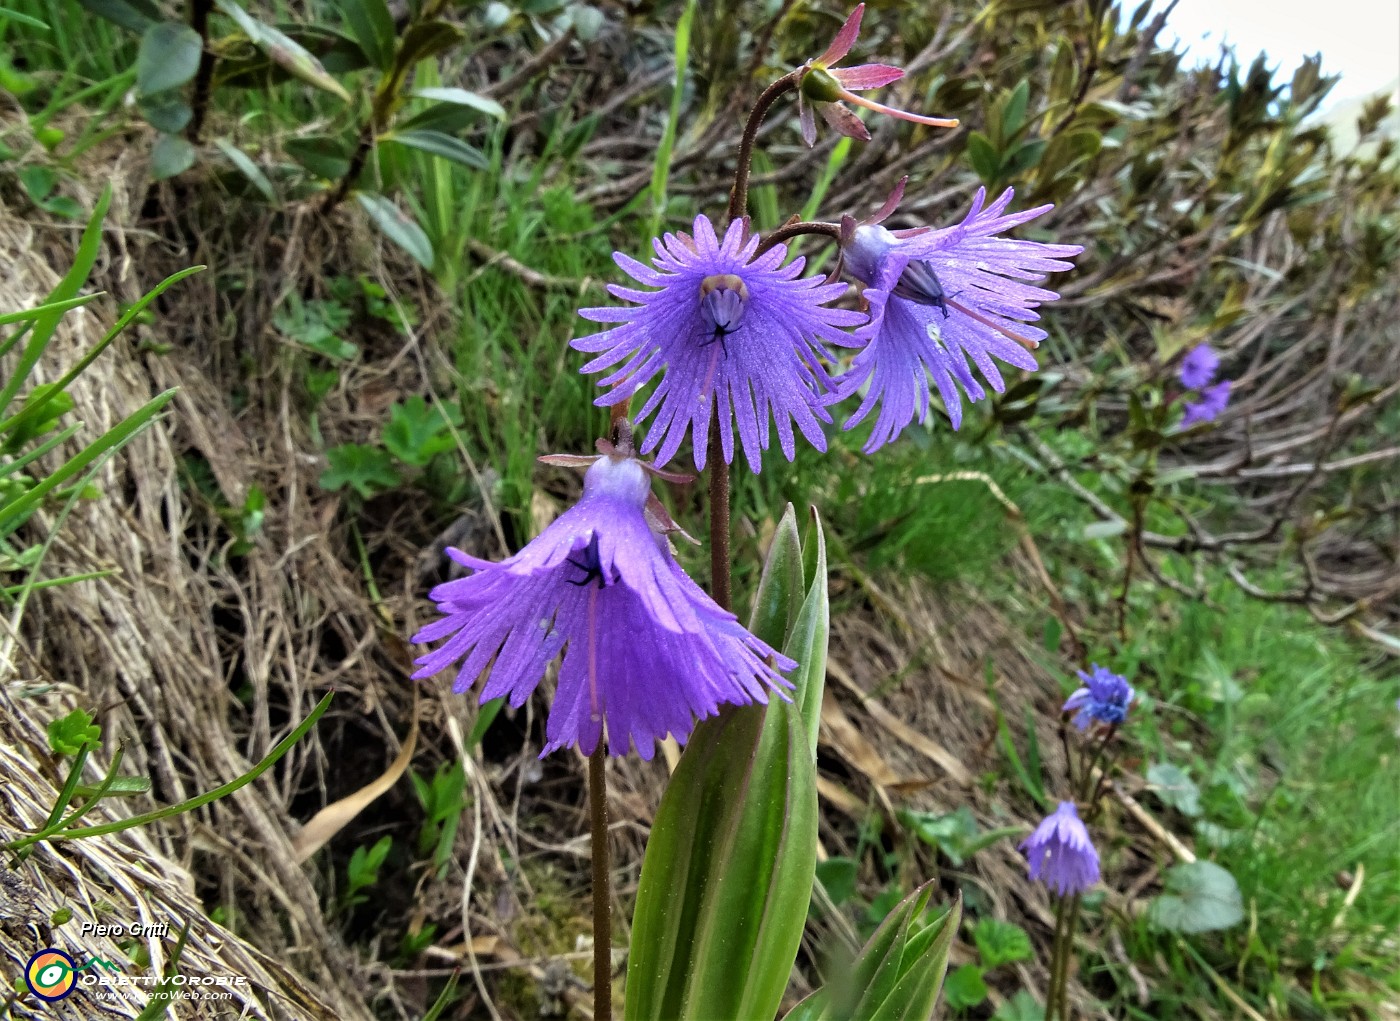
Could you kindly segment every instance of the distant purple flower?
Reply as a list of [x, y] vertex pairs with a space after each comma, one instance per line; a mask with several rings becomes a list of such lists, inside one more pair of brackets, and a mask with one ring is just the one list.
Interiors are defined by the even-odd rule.
[[1220, 364], [1220, 357], [1209, 344], [1203, 343], [1193, 348], [1183, 359], [1179, 367], [1178, 374], [1182, 385], [1189, 389], [1200, 389], [1210, 384], [1214, 379]]
[[655, 742], [669, 733], [684, 742], [697, 719], [714, 715], [721, 703], [766, 703], [770, 689], [792, 686], [778, 674], [796, 665], [753, 636], [686, 576], [646, 518], [651, 485], [640, 461], [613, 453], [599, 458], [586, 471], [583, 497], [516, 555], [496, 564], [449, 549], [449, 556], [476, 573], [438, 586], [430, 593], [444, 617], [413, 636], [414, 643], [448, 639], [440, 648], [419, 658], [415, 678], [424, 678], [461, 661], [453, 691], [464, 693], [490, 668], [480, 701], [506, 696], [518, 708], [542, 680], [548, 664], [562, 653], [556, 696], [547, 718], [545, 754], [575, 744], [586, 755], [597, 748], [605, 726], [609, 753], [626, 754], [630, 743], [645, 760], [652, 756]]
[[1200, 400], [1196, 402], [1189, 402], [1184, 405], [1184, 414], [1179, 427], [1184, 429], [1196, 424], [1213, 421], [1225, 410], [1230, 396], [1231, 380], [1224, 380], [1216, 384], [1205, 387], [1200, 391]]
[[893, 233], [873, 223], [858, 227], [844, 252], [845, 267], [865, 284], [871, 319], [853, 335], [866, 346], [854, 358], [850, 371], [839, 380], [831, 403], [849, 397], [870, 383], [864, 401], [844, 427], [850, 430], [879, 406], [879, 416], [864, 450], [870, 453], [892, 440], [917, 417], [922, 423], [928, 415], [930, 375], [937, 387], [955, 430], [963, 420], [960, 387], [973, 402], [986, 396], [968, 364], [969, 357], [997, 393], [1006, 387], [992, 356], [1028, 371], [1038, 367], [1031, 350], [1047, 335], [1042, 329], [1021, 324], [1040, 318], [1033, 310], [1040, 302], [1058, 299], [1057, 293], [1024, 282], [1042, 280], [1045, 274], [1074, 268], [1066, 259], [1080, 253], [1083, 248], [995, 237], [1052, 209], [1050, 204], [1003, 216], [1014, 193], [1010, 189], [984, 210], [985, 190], [980, 188], [964, 221], [949, 229]]
[[1062, 896], [1081, 893], [1097, 882], [1100, 875], [1099, 858], [1073, 802], [1061, 802], [1055, 812], [1048, 816], [1019, 847], [1027, 854], [1030, 879], [1041, 881]]
[[1085, 730], [1093, 722], [1115, 725], [1123, 723], [1126, 718], [1128, 708], [1134, 697], [1134, 691], [1124, 678], [1094, 663], [1089, 672], [1077, 671], [1084, 685], [1073, 692], [1062, 708], [1063, 712], [1077, 712], [1073, 722], [1081, 730]]
[[884, 64], [868, 64], [845, 68], [831, 66], [844, 59], [856, 41], [865, 4], [858, 5], [844, 23], [825, 52], [805, 64], [798, 89], [799, 120], [804, 141], [810, 147], [816, 143], [816, 127], [813, 110], [819, 112], [830, 126], [840, 134], [867, 142], [872, 137], [862, 121], [841, 102], [849, 102], [895, 118], [936, 127], [958, 127], [959, 120], [931, 117], [902, 111], [855, 95], [852, 90], [864, 91], [881, 87], [903, 78], [904, 69]]
[[800, 257], [783, 266], [787, 248], [780, 244], [756, 257], [759, 238], [747, 235], [746, 220], [733, 221], [721, 242], [703, 214], [694, 221], [694, 236], [669, 233], [655, 241], [655, 270], [617, 252], [614, 260], [632, 277], [659, 290], [640, 290], [611, 284], [609, 292], [638, 305], [580, 309], [584, 319], [623, 325], [571, 342], [577, 350], [600, 354], [582, 368], [588, 374], [617, 366], [599, 385], [613, 388], [594, 403], [605, 406], [617, 405], [660, 374], [660, 383], [635, 417], [640, 420], [660, 409], [641, 452], [659, 449], [658, 461], [670, 461], [690, 431], [697, 470], [705, 468], [712, 402], [718, 399], [720, 438], [725, 462], [734, 461], [734, 419], [748, 465], [757, 473], [770, 440], [770, 415], [776, 426], [781, 447], [789, 461], [795, 456], [793, 423], [818, 450], [826, 450], [821, 423], [832, 421], [823, 399], [833, 384], [821, 361], [826, 355], [821, 341], [844, 345], [853, 343], [841, 328], [864, 322], [864, 314], [825, 306], [845, 292], [846, 285], [811, 277], [798, 279], [805, 262]]

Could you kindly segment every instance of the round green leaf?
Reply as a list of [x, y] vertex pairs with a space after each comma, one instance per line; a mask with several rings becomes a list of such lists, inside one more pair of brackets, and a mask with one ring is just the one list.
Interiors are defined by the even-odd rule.
[[196, 151], [189, 141], [179, 136], [164, 134], [158, 138], [152, 150], [152, 175], [154, 179], [161, 180], [175, 176], [192, 166], [196, 157]]
[[1165, 892], [1151, 903], [1148, 913], [1149, 921], [1157, 928], [1186, 933], [1197, 933], [1228, 928], [1239, 923], [1244, 917], [1242, 897], [1237, 882], [1230, 872], [1213, 862], [1197, 861], [1172, 867], [1165, 876]]
[[202, 44], [199, 35], [187, 25], [173, 22], [160, 22], [149, 27], [142, 36], [137, 59], [137, 85], [139, 93], [147, 96], [180, 87], [193, 78], [198, 68], [202, 50]]

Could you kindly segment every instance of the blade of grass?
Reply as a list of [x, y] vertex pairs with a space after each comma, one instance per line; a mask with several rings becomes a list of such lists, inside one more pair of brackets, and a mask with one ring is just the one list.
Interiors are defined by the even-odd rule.
[[299, 741], [310, 731], [329, 706], [335, 692], [328, 692], [301, 724], [271, 750], [268, 755], [249, 771], [232, 781], [205, 793], [178, 803], [125, 819], [95, 826], [52, 832], [41, 831], [2, 845], [10, 850], [18, 850], [43, 840], [69, 840], [104, 835], [147, 824], [194, 810], [235, 792], [258, 778], [275, 764]]
[[675, 31], [675, 78], [667, 123], [655, 160], [651, 185], [651, 235], [659, 234], [667, 203], [667, 187], [672, 156], [675, 144], [686, 76], [691, 33], [697, 4], [696, 0], [688, 0]]

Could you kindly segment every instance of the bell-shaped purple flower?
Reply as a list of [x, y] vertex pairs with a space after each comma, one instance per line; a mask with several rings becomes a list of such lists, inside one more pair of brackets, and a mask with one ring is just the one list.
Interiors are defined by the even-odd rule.
[[776, 427], [781, 449], [790, 461], [795, 455], [794, 425], [818, 450], [826, 450], [821, 424], [832, 420], [824, 401], [833, 383], [822, 363], [827, 356], [823, 342], [848, 346], [853, 341], [841, 328], [864, 322], [864, 314], [825, 306], [843, 293], [846, 285], [815, 277], [799, 278], [805, 261], [800, 257], [785, 265], [786, 247], [779, 244], [758, 256], [759, 238], [748, 235], [746, 221], [733, 221], [721, 241], [703, 214], [694, 221], [694, 236], [669, 233], [654, 242], [656, 258], [651, 268], [618, 252], [614, 260], [632, 277], [655, 291], [610, 285], [610, 292], [637, 305], [580, 309], [583, 318], [619, 326], [571, 342], [576, 349], [598, 355], [582, 367], [588, 373], [613, 369], [599, 384], [612, 389], [594, 402], [605, 407], [621, 402], [660, 375], [660, 382], [635, 417], [640, 420], [657, 413], [641, 452], [659, 451], [658, 462], [669, 462], [690, 432], [697, 470], [705, 467], [713, 402], [718, 402], [721, 446], [725, 462], [733, 463], [735, 422], [746, 459], [755, 473], [770, 442], [770, 419]]
[[1215, 384], [1200, 389], [1200, 399], [1195, 402], [1189, 402], [1184, 405], [1184, 414], [1179, 427], [1185, 429], [1197, 424], [1213, 421], [1224, 411], [1230, 400], [1231, 380], [1224, 380]]
[[963, 222], [948, 229], [892, 232], [872, 222], [857, 227], [843, 253], [845, 268], [864, 284], [871, 319], [853, 335], [864, 344], [845, 376], [838, 378], [832, 404], [868, 387], [863, 402], [844, 427], [849, 430], [879, 408], [874, 428], [864, 449], [870, 453], [897, 437], [916, 417], [922, 423], [928, 415], [931, 377], [956, 430], [962, 422], [962, 393], [975, 402], [986, 395], [970, 368], [973, 364], [998, 393], [1006, 387], [994, 358], [1030, 371], [1038, 366], [1031, 352], [1047, 333], [1025, 323], [1039, 319], [1034, 308], [1059, 296], [1033, 284], [1049, 273], [1073, 268], [1066, 259], [1082, 252], [1082, 247], [1015, 240], [996, 236], [1046, 213], [1048, 205], [1004, 216], [1014, 192], [1010, 190], [984, 209], [985, 190], [980, 188]]
[[1201, 389], [1213, 382], [1221, 360], [1219, 355], [1208, 343], [1202, 343], [1191, 349], [1183, 359], [1178, 370], [1178, 376], [1183, 386], [1189, 389]]
[[1019, 847], [1027, 854], [1029, 877], [1042, 882], [1062, 896], [1081, 893], [1096, 883], [1100, 876], [1099, 857], [1073, 802], [1061, 802], [1055, 812], [1048, 816]]
[[516, 555], [496, 564], [449, 549], [449, 556], [475, 573], [437, 586], [430, 594], [444, 617], [415, 634], [413, 642], [448, 641], [417, 660], [419, 679], [460, 662], [454, 690], [466, 693], [484, 672], [488, 673], [480, 701], [506, 696], [518, 708], [541, 681], [548, 664], [562, 654], [556, 696], [547, 718], [544, 754], [571, 745], [591, 755], [606, 729], [608, 752], [622, 756], [632, 745], [645, 760], [653, 755], [655, 742], [669, 734], [684, 742], [697, 719], [715, 715], [720, 704], [766, 703], [770, 691], [792, 686], [780, 674], [796, 665], [747, 632], [732, 613], [722, 609], [684, 573], [647, 515], [651, 491], [646, 467], [634, 458], [611, 452], [595, 460], [585, 475], [583, 497]]
[[1075, 712], [1074, 724], [1081, 730], [1085, 730], [1094, 722], [1115, 726], [1125, 722], [1128, 709], [1134, 697], [1134, 691], [1124, 678], [1097, 664], [1092, 664], [1089, 672], [1077, 671], [1084, 685], [1073, 692], [1062, 708], [1062, 712]]

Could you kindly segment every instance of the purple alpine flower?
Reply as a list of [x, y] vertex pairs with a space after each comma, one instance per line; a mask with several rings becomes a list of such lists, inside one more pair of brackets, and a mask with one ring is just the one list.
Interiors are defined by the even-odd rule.
[[1200, 389], [1209, 385], [1214, 379], [1221, 360], [1219, 355], [1208, 343], [1202, 343], [1193, 348], [1183, 359], [1179, 367], [1178, 374], [1182, 385], [1189, 389]]
[[562, 654], [556, 695], [547, 717], [545, 754], [572, 745], [591, 755], [606, 729], [608, 753], [621, 756], [633, 745], [642, 758], [651, 759], [656, 741], [669, 734], [684, 742], [697, 719], [715, 715], [720, 704], [766, 703], [770, 691], [792, 686], [779, 673], [797, 665], [747, 632], [733, 614], [722, 609], [679, 568], [664, 537], [656, 533], [648, 465], [603, 445], [600, 458], [550, 458], [551, 462], [579, 465], [589, 462], [582, 498], [516, 555], [496, 564], [450, 549], [449, 556], [475, 573], [437, 586], [430, 594], [444, 617], [413, 636], [417, 644], [448, 638], [441, 647], [417, 659], [419, 679], [461, 662], [453, 690], [463, 694], [487, 671], [481, 702], [505, 696], [518, 708], [541, 681], [549, 663]]
[[1027, 854], [1030, 879], [1041, 881], [1062, 896], [1081, 893], [1098, 881], [1100, 875], [1099, 858], [1073, 802], [1061, 802], [1055, 812], [1048, 816], [1019, 847]]
[[832, 403], [848, 397], [870, 384], [862, 404], [844, 426], [848, 431], [879, 407], [877, 420], [864, 450], [869, 454], [890, 441], [915, 419], [926, 421], [930, 394], [928, 380], [931, 375], [956, 430], [962, 421], [961, 390], [973, 402], [986, 394], [971, 372], [969, 358], [998, 393], [1006, 388], [993, 357], [1030, 371], [1038, 367], [1032, 352], [1047, 334], [1037, 327], [1021, 325], [1039, 318], [1034, 310], [1040, 302], [1058, 299], [1058, 294], [1024, 281], [1039, 281], [1048, 273], [1074, 268], [1066, 259], [1080, 253], [1083, 247], [1016, 240], [995, 236], [1050, 211], [1051, 204], [1004, 216], [1014, 192], [1010, 189], [985, 209], [985, 189], [979, 189], [963, 222], [948, 229], [892, 232], [869, 221], [855, 229], [843, 252], [844, 266], [867, 286], [864, 292], [871, 319], [853, 335], [865, 345], [854, 359], [849, 372], [837, 381]]
[[1085, 685], [1073, 692], [1062, 708], [1062, 712], [1077, 712], [1073, 722], [1080, 730], [1084, 730], [1095, 721], [1110, 725], [1117, 725], [1124, 722], [1129, 707], [1134, 697], [1134, 691], [1124, 678], [1097, 664], [1093, 664], [1088, 673], [1081, 671], [1076, 672]]
[[827, 449], [821, 423], [832, 421], [824, 400], [833, 383], [821, 361], [827, 356], [821, 341], [844, 345], [853, 343], [842, 328], [864, 322], [864, 314], [825, 306], [845, 292], [846, 284], [825, 282], [819, 277], [798, 278], [805, 261], [800, 257], [785, 265], [786, 247], [780, 243], [758, 256], [759, 237], [749, 235], [746, 220], [733, 221], [721, 241], [704, 215], [695, 219], [693, 236], [669, 233], [655, 241], [655, 269], [617, 252], [614, 257], [620, 268], [653, 291], [610, 285], [610, 292], [637, 305], [580, 309], [580, 315], [592, 321], [623, 324], [571, 342], [576, 349], [598, 355], [582, 367], [588, 373], [614, 369], [598, 385], [613, 388], [594, 403], [607, 407], [623, 401], [660, 374], [660, 382], [635, 417], [639, 420], [659, 411], [641, 452], [659, 449], [658, 462], [668, 462], [691, 432], [696, 469], [705, 468], [713, 402], [718, 402], [720, 439], [725, 462], [734, 462], [734, 420], [750, 469], [760, 472], [762, 451], [769, 447], [771, 417], [787, 460], [795, 458], [794, 424], [817, 450]]
[[803, 65], [798, 92], [799, 117], [802, 137], [809, 148], [817, 141], [814, 108], [832, 128], [842, 135], [867, 142], [872, 137], [863, 122], [841, 102], [849, 102], [895, 118], [931, 126], [953, 128], [959, 125], [959, 120], [924, 116], [896, 109], [855, 95], [852, 90], [863, 91], [882, 87], [904, 77], [904, 69], [884, 64], [869, 64], [839, 69], [833, 66], [847, 55], [857, 39], [865, 5], [861, 3], [855, 8], [824, 53]]
[[1184, 404], [1184, 414], [1180, 424], [1182, 430], [1197, 424], [1213, 421], [1225, 410], [1230, 396], [1231, 380], [1225, 380], [1200, 390], [1200, 400]]

